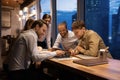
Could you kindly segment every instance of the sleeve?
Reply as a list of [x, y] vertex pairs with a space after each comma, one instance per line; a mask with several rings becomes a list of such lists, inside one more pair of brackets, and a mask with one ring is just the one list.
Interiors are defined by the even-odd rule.
[[60, 34], [58, 34], [55, 42], [52, 48], [59, 48], [59, 46], [61, 42], [61, 38]]
[[90, 47], [86, 50], [87, 49], [81, 49], [81, 53], [85, 54], [86, 55], [93, 56], [97, 56], [98, 52], [99, 47], [98, 49], [99, 46], [99, 42], [100, 40], [99, 35], [95, 34], [90, 34], [92, 35], [89, 35], [87, 39], [88, 39], [87, 42], [88, 40], [88, 44], [86, 46]]
[[56, 52], [47, 52], [47, 54], [44, 53], [46, 52], [40, 52], [37, 47], [37, 41], [32, 35], [30, 38], [29, 36], [28, 43], [28, 49], [30, 50], [31, 56], [33, 61], [42, 61], [49, 58], [56, 56]]
[[47, 41], [47, 44], [48, 48], [51, 48], [51, 24], [48, 29], [48, 32], [46, 37]]

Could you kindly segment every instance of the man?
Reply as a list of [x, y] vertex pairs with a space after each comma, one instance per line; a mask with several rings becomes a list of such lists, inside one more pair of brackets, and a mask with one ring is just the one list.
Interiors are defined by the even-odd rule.
[[67, 26], [66, 22], [63, 22], [59, 24], [58, 27], [59, 34], [58, 34], [55, 42], [52, 48], [54, 50], [59, 49], [59, 46], [61, 43], [63, 50], [70, 51], [70, 50], [75, 48], [77, 43], [77, 39], [73, 32], [69, 30], [67, 30]]
[[[41, 41], [39, 38], [38, 42], [38, 46], [41, 46], [42, 48], [46, 48], [50, 49], [51, 47], [51, 34], [52, 30], [51, 27], [52, 29], [51, 24], [51, 15], [47, 14], [44, 14], [42, 18], [47, 24], [48, 26], [47, 34], [44, 36], [43, 37], [42, 39], [41, 37]], [[44, 41], [43, 42], [43, 40], [44, 40]]]
[[42, 20], [36, 20], [32, 25], [32, 29], [28, 30], [25, 31], [20, 34], [16, 40], [12, 48], [9, 59], [9, 64], [8, 62], [9, 66], [10, 74], [9, 76], [10, 80], [22, 80], [29, 79], [31, 80], [33, 76], [30, 76], [29, 67], [31, 60], [34, 62], [38, 61], [42, 61], [49, 58], [60, 55], [64, 54], [64, 52], [59, 50], [54, 52], [42, 52], [42, 51], [40, 52], [37, 47], [37, 41], [38, 37], [40, 38], [46, 34], [47, 28], [47, 24]]
[[[74, 21], [72, 25], [72, 29], [74, 33], [79, 40], [78, 46], [73, 50], [71, 51], [72, 55], [80, 53], [85, 55], [92, 56], [98, 56], [98, 54], [100, 49], [105, 49], [106, 47], [102, 39], [97, 33], [92, 30], [87, 30], [85, 25], [83, 21]], [[108, 53], [107, 56], [111, 58], [113, 57]]]

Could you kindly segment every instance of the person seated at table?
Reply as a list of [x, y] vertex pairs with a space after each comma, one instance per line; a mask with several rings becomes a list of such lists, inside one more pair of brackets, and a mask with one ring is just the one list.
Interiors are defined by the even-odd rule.
[[65, 21], [63, 22], [58, 25], [58, 29], [59, 33], [58, 34], [55, 42], [52, 48], [50, 49], [54, 51], [55, 50], [60, 49], [60, 43], [62, 45], [62, 49], [66, 51], [68, 51], [75, 48], [77, 45], [77, 40], [78, 40], [76, 36], [75, 36], [73, 32], [67, 29], [67, 23]]
[[[71, 54], [74, 55], [80, 53], [84, 55], [92, 56], [96, 56], [94, 57], [98, 56], [99, 50], [101, 49], [105, 49], [106, 47], [106, 46], [103, 40], [99, 35], [99, 33], [98, 35], [95, 31], [86, 29], [86, 25], [85, 25], [84, 21], [80, 20], [81, 21], [74, 21], [72, 24], [72, 30], [76, 36], [79, 40], [79, 42], [77, 46], [74, 50], [71, 50]], [[111, 54], [108, 52], [107, 56], [110, 58], [112, 58]]]

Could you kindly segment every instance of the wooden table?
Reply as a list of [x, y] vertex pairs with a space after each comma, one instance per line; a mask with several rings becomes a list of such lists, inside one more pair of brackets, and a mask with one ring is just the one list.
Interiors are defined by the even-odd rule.
[[81, 65], [74, 63], [73, 64], [73, 60], [60, 60], [53, 58], [48, 60], [46, 62], [47, 66], [48, 65], [55, 69], [61, 69], [61, 68], [67, 71], [69, 71], [73, 74], [81, 75], [91, 80], [102, 80], [106, 79], [111, 80], [120, 80], [120, 60], [110, 59], [107, 60], [109, 61], [108, 64], [104, 64], [95, 66], [87, 66]]

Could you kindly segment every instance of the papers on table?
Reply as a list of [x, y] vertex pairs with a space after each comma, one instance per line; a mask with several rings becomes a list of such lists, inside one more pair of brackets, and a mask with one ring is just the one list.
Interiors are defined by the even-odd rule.
[[87, 55], [78, 54], [78, 55], [73, 56], [75, 57], [71, 56], [69, 57], [65, 57], [61, 58], [63, 57], [59, 58], [55, 58], [53, 59], [62, 60], [72, 60], [85, 59], [98, 59], [98, 57], [87, 56]]
[[78, 58], [76, 57], [69, 57], [67, 58], [55, 58], [53, 59], [62, 60], [78, 60]]
[[97, 59], [99, 57], [86, 56], [88, 55], [77, 54], [79, 55], [75, 55], [75, 57], [82, 59]]

